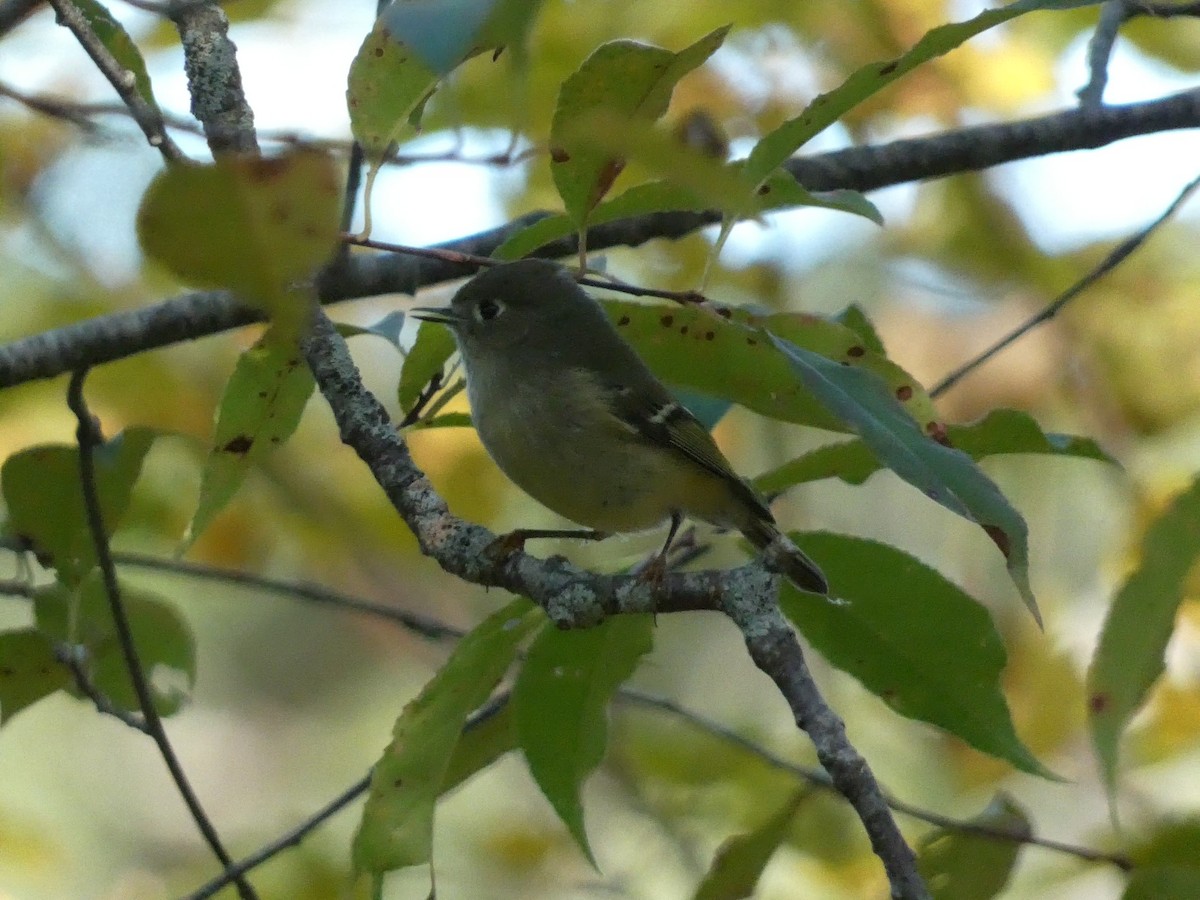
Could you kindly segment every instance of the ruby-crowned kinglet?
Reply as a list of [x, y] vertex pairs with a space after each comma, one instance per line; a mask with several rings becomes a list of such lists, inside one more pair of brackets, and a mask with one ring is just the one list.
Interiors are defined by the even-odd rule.
[[771, 547], [774, 562], [799, 589], [825, 594], [829, 587], [820, 569], [781, 532], [764, 500], [734, 472], [706, 429], [674, 399], [620, 335], [597, 304], [561, 266], [544, 260], [526, 259], [489, 268], [462, 286], [448, 307], [414, 309], [416, 317], [450, 326], [463, 358], [473, 422], [485, 448], [507, 476], [534, 499], [568, 519], [601, 532], [632, 532], [672, 522], [664, 555], [684, 514], [739, 531], [759, 550]]

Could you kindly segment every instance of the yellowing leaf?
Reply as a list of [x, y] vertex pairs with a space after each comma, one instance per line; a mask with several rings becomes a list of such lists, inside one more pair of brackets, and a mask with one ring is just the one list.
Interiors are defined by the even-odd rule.
[[229, 289], [246, 302], [261, 308], [287, 329], [297, 334], [310, 307], [310, 292], [299, 290], [338, 247], [340, 190], [335, 163], [329, 155], [310, 150], [294, 150], [272, 159], [226, 156], [209, 165], [182, 164], [169, 167], [157, 176], [144, 195], [138, 215], [138, 236], [145, 251], [183, 280], [203, 287]]

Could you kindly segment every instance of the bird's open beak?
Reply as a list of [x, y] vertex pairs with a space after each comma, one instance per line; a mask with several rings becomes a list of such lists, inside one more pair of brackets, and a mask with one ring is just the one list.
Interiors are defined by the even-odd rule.
[[420, 307], [410, 310], [410, 315], [421, 320], [445, 324], [452, 327], [459, 324], [462, 319], [449, 307]]

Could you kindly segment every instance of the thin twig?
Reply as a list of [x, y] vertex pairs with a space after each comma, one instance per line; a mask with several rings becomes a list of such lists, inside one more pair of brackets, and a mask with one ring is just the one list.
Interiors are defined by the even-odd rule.
[[312, 583], [276, 579], [261, 575], [230, 570], [193, 562], [129, 552], [115, 552], [111, 555], [116, 563], [179, 575], [197, 577], [255, 589], [369, 615], [395, 623], [416, 634], [435, 641], [461, 637], [465, 632], [437, 620], [352, 596]]
[[[169, 771], [179, 793], [209, 847], [224, 867], [233, 863], [194, 791], [167, 736], [140, 659], [122, 598], [100, 508], [94, 463], [94, 450], [101, 440], [98, 428], [86, 404], [83, 392], [87, 369], [74, 372], [70, 380], [67, 397], [69, 409], [76, 415], [81, 487], [86, 517], [114, 628], [126, 667], [146, 725]], [[242, 900], [257, 900], [257, 895], [247, 881], [239, 878], [236, 883]]]
[[[454, 265], [487, 268], [502, 264], [506, 261], [444, 248], [411, 246], [375, 240], [351, 233], [342, 233], [342, 243], [421, 258], [433, 259]], [[575, 280], [580, 284], [634, 295], [670, 299], [683, 304], [708, 302], [702, 293], [692, 290], [678, 291], [650, 288], [632, 284], [610, 277], [577, 276]]]
[[84, 659], [80, 654], [87, 651], [82, 646], [63, 642], [55, 646], [55, 658], [70, 671], [76, 686], [80, 692], [92, 702], [97, 711], [116, 718], [129, 727], [152, 737], [152, 731], [144, 718], [118, 706], [93, 683], [84, 667]]
[[1133, 16], [1131, 4], [1125, 0], [1110, 0], [1102, 5], [1099, 19], [1088, 45], [1088, 67], [1090, 75], [1088, 83], [1076, 92], [1081, 105], [1085, 107], [1097, 107], [1101, 105], [1108, 78], [1108, 67], [1112, 52], [1121, 26]]
[[[354, 800], [369, 791], [373, 773], [368, 772], [366, 776], [356, 782], [311, 816], [277, 839], [265, 845], [257, 851], [229, 867], [223, 873], [184, 898], [184, 900], [206, 900], [227, 885], [236, 877], [243, 876], [251, 870], [269, 860], [284, 850], [297, 845], [311, 832]], [[501, 712], [508, 705], [511, 695], [507, 690], [493, 697], [470, 717], [464, 725], [461, 733], [465, 734], [482, 725]]]
[[1174, 215], [1200, 185], [1200, 175], [1186, 185], [1162, 214], [1138, 232], [1121, 242], [1096, 266], [1056, 298], [1045, 308], [982, 352], [943, 378], [930, 392], [930, 396], [935, 398], [943, 394], [969, 374], [987, 362], [1033, 329], [1055, 317], [1064, 306], [1119, 265], [1146, 242], [1153, 233]]
[[[619, 690], [616, 696], [620, 701], [669, 713], [753, 756], [772, 768], [783, 771], [816, 787], [831, 791], [837, 791], [828, 774], [823, 770], [799, 765], [781, 757], [729, 727], [667, 698], [626, 687]], [[1091, 862], [1108, 863], [1124, 871], [1134, 869], [1133, 861], [1123, 854], [1111, 853], [941, 815], [895, 798], [888, 793], [886, 800], [889, 807], [912, 818], [946, 830], [1015, 843], [1033, 845]]]
[[183, 160], [183, 154], [167, 133], [160, 110], [144, 98], [138, 89], [136, 75], [117, 60], [92, 29], [82, 11], [70, 0], [48, 0], [57, 13], [58, 22], [70, 30], [116, 91], [145, 135], [150, 145], [159, 150], [168, 163]]
[[303, 822], [277, 839], [265, 845], [254, 853], [235, 863], [227, 864], [225, 871], [186, 896], [185, 900], [206, 900], [231, 883], [290, 847], [296, 846], [310, 833], [356, 799], [366, 793], [370, 786], [372, 776], [369, 771], [366, 776], [356, 782]]

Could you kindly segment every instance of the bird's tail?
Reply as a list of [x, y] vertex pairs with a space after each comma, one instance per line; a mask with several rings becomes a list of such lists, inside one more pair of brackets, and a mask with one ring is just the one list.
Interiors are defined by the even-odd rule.
[[756, 518], [741, 529], [746, 538], [761, 552], [768, 567], [786, 577], [798, 588], [805, 591], [826, 595], [830, 592], [828, 582], [820, 568], [781, 531], [773, 520], [766, 518]]

